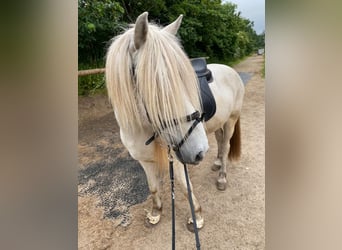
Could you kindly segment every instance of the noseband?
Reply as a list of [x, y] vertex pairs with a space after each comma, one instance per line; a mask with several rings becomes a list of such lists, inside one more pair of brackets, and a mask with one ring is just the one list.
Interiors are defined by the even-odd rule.
[[[185, 134], [181, 141], [175, 144], [171, 145], [172, 149], [175, 151], [179, 151], [181, 147], [185, 142], [191, 134], [195, 128], [199, 123], [203, 121], [204, 115], [204, 113], [200, 114], [200, 112], [199, 111], [195, 111], [195, 112], [180, 119], [181, 122], [187, 122], [194, 121], [193, 123]], [[153, 140], [157, 138], [160, 132], [160, 130], [158, 134], [158, 132], [154, 132], [154, 133], [145, 143], [145, 145], [149, 145]], [[177, 120], [173, 120], [173, 124], [175, 125], [179, 125], [178, 124]], [[162, 129], [164, 129], [167, 127], [165, 122], [164, 121], [165, 127], [164, 125]]]

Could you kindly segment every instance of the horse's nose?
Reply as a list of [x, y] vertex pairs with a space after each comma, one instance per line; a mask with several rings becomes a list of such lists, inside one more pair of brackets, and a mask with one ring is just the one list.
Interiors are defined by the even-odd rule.
[[202, 161], [204, 157], [204, 153], [205, 152], [201, 151], [196, 155], [195, 160], [197, 162]]

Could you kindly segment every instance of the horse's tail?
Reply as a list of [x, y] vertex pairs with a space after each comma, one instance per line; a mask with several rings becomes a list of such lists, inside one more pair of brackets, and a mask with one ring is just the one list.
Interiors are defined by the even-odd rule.
[[159, 176], [162, 176], [167, 169], [168, 165], [168, 160], [167, 149], [166, 147], [162, 147], [160, 143], [156, 142], [154, 144], [154, 156], [156, 164], [156, 169]]
[[241, 151], [241, 138], [240, 123], [240, 119], [239, 117], [235, 124], [234, 131], [232, 136], [230, 139], [230, 150], [228, 156], [229, 159], [232, 160], [238, 160], [240, 159]]

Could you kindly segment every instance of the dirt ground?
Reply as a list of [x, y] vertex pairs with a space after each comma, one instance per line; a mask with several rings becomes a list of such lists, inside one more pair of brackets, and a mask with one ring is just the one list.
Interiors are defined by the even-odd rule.
[[[118, 127], [114, 119], [113, 113], [105, 95], [98, 95], [89, 97], [79, 97], [79, 155], [78, 244], [79, 249], [171, 249], [171, 217], [169, 183], [166, 175], [162, 192], [163, 208], [161, 222], [155, 227], [146, 227], [144, 223], [145, 209], [150, 210], [152, 202], [149, 196], [145, 175], [138, 163], [131, 159], [126, 149], [122, 146], [118, 133]], [[234, 67], [239, 72], [248, 73], [251, 77], [246, 86], [246, 91], [241, 118], [242, 142], [242, 159], [228, 169], [228, 186], [226, 191], [222, 192], [217, 190], [215, 184], [217, 173], [210, 168], [217, 154], [216, 142], [213, 134], [209, 136], [210, 149], [202, 163], [198, 166], [190, 166], [189, 170], [195, 193], [202, 207], [202, 213], [205, 223], [204, 228], [200, 232], [201, 249], [265, 249], [265, 131], [264, 80], [261, 75], [263, 56], [251, 56]], [[189, 204], [183, 195], [177, 195], [181, 193], [180, 188], [176, 185], [176, 249], [195, 249], [195, 235], [186, 229], [186, 220], [190, 215]]]

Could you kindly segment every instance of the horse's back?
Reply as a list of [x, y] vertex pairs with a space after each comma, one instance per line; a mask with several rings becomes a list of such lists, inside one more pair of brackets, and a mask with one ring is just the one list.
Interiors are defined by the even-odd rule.
[[208, 67], [212, 73], [214, 77], [215, 84], [222, 85], [226, 86], [230, 88], [234, 91], [244, 91], [244, 85], [238, 73], [232, 68], [226, 65], [220, 64], [208, 64]]
[[209, 132], [213, 132], [222, 126], [230, 117], [236, 115], [237, 117], [240, 113], [243, 101], [244, 91], [244, 85], [238, 73], [232, 68], [228, 66], [221, 64], [208, 64], [208, 67], [212, 73], [214, 80], [213, 82], [209, 84], [211, 90], [213, 94], [216, 101], [216, 112], [213, 118], [212, 118], [206, 123], [206, 127]]

